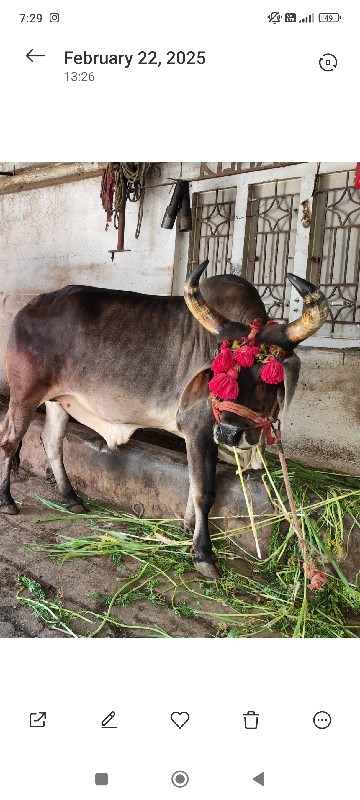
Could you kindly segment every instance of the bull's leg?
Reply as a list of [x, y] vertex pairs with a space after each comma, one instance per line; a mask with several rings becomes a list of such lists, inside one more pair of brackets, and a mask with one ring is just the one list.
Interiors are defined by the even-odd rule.
[[19, 510], [14, 501], [11, 495], [10, 488], [10, 474], [12, 462], [22, 438], [26, 431], [36, 410], [36, 404], [31, 405], [19, 403], [17, 405], [10, 402], [9, 408], [0, 432], [0, 511], [4, 513], [13, 514], [19, 513]]
[[14, 475], [17, 476], [19, 475], [20, 461], [20, 452], [22, 445], [22, 441], [20, 441], [12, 461], [12, 470]]
[[75, 492], [66, 473], [63, 461], [63, 440], [66, 432], [69, 416], [62, 406], [55, 401], [46, 401], [46, 420], [42, 431], [41, 436], [45, 450], [50, 462], [59, 492], [64, 499], [68, 508], [74, 511], [85, 512], [86, 510], [81, 501]]
[[193, 496], [193, 491], [192, 486], [190, 481], [189, 491], [187, 504], [185, 513], [184, 522], [184, 528], [186, 533], [193, 538], [194, 531], [195, 527], [195, 508]]
[[[204, 429], [185, 436], [190, 478], [190, 488], [192, 495], [195, 514], [195, 525], [193, 539], [194, 560], [196, 569], [206, 578], [218, 578], [218, 573], [215, 557], [212, 548], [208, 525], [208, 515], [215, 499], [215, 489], [217, 454], [217, 446], [213, 440], [212, 431]], [[192, 508], [188, 500], [187, 512]]]

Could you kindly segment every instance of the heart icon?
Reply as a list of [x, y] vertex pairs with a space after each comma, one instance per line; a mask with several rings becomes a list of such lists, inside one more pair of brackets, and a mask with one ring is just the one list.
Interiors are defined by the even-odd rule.
[[181, 729], [189, 720], [189, 716], [188, 712], [173, 712], [171, 715], [171, 719], [178, 728]]

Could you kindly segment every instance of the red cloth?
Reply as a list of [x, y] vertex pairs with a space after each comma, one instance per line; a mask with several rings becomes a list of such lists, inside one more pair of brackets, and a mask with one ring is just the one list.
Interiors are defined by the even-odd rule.
[[355, 177], [354, 182], [354, 186], [355, 188], [360, 189], [360, 162], [358, 162], [356, 166]]

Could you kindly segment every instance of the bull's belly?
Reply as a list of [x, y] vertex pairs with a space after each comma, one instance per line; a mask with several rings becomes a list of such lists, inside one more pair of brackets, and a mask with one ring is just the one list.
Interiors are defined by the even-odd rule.
[[[63, 394], [54, 398], [74, 419], [90, 428], [102, 436], [110, 449], [114, 449], [119, 445], [126, 443], [137, 428], [149, 428], [156, 427], [180, 435], [176, 423], [175, 415], [156, 414], [149, 409], [144, 409], [143, 420], [136, 422], [131, 418], [135, 414], [130, 407], [127, 414], [121, 414], [123, 420], [114, 418], [108, 419], [98, 412], [95, 402], [89, 401], [85, 397], [75, 394]], [[128, 421], [124, 421], [124, 416], [128, 416]]]

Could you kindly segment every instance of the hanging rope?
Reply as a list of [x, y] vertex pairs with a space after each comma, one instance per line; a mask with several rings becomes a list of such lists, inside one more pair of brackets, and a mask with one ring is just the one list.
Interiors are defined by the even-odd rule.
[[151, 162], [110, 162], [104, 170], [102, 178], [100, 195], [103, 207], [106, 213], [106, 230], [108, 230], [109, 224], [113, 220], [115, 229], [118, 229], [119, 211], [124, 207], [127, 200], [131, 202], [139, 202], [138, 220], [135, 235], [135, 239], [139, 238], [143, 216], [143, 210], [145, 191], [145, 179], [151, 172], [155, 177], [160, 177], [160, 169], [158, 165]]

